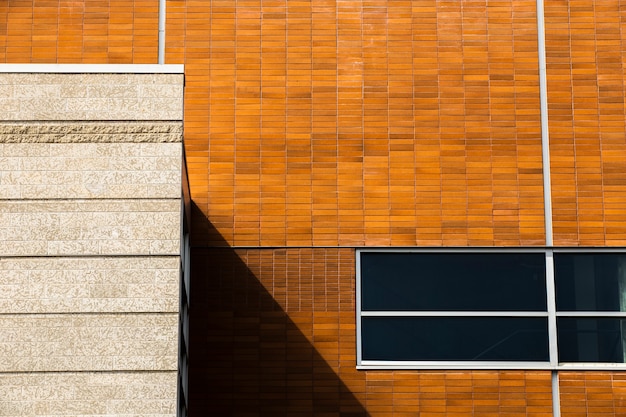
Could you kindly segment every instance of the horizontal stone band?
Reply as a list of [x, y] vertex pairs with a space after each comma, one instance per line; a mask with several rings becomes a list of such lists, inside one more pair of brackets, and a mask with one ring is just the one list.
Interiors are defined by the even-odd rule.
[[151, 121], [117, 122], [78, 121], [65, 121], [61, 122], [0, 122], [0, 143], [169, 143], [182, 142], [183, 127], [181, 122]]

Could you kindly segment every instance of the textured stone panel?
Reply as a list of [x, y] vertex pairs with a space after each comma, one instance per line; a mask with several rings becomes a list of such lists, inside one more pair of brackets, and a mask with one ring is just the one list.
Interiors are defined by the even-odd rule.
[[69, 373], [11, 374], [0, 374], [0, 416], [7, 417], [41, 416], [45, 415], [50, 417], [63, 416], [97, 415], [108, 416], [120, 415], [129, 416], [155, 417], [174, 416], [176, 411], [176, 372], [159, 372], [73, 373]]
[[0, 122], [0, 416], [46, 415], [51, 416], [106, 415], [174, 416], [176, 412], [180, 246], [183, 74], [4, 74], [0, 74], [0, 107], [4, 121]]
[[183, 107], [183, 74], [33, 74], [2, 73], [0, 77], [0, 109], [4, 120], [181, 120]]
[[72, 258], [0, 258], [0, 312], [5, 314], [14, 313], [38, 313], [107, 312], [111, 313], [132, 312], [177, 312], [179, 305], [179, 256], [170, 257], [112, 257], [96, 258], [92, 257]]
[[114, 255], [137, 254], [166, 255], [179, 253], [180, 225], [180, 200], [74, 200], [68, 201], [38, 200], [36, 201], [0, 201], [0, 255], [15, 256], [68, 255]]
[[0, 315], [0, 372], [85, 371], [137, 370], [177, 370], [178, 324], [178, 314], [125, 314], [56, 314]]
[[0, 199], [57, 199], [80, 198], [166, 198], [179, 199], [181, 194], [181, 175], [182, 149], [180, 143], [6, 143], [0, 145]]
[[183, 127], [181, 122], [146, 121], [109, 121], [105, 122], [91, 121], [83, 121], [79, 123], [72, 121], [57, 121], [7, 122], [0, 122], [0, 143], [151, 143], [182, 142]]

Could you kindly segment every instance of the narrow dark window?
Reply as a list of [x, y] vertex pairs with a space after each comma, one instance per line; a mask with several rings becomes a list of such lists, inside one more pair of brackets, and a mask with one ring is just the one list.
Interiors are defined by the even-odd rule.
[[545, 262], [543, 253], [501, 253], [495, 254], [479, 253], [362, 253], [361, 262], [362, 308], [365, 311], [546, 311], [546, 299]]
[[561, 253], [563, 254], [555, 254], [555, 273], [557, 310], [562, 311], [613, 311], [626, 312], [626, 256], [621, 254]]
[[477, 362], [490, 363], [549, 362], [548, 321], [546, 294], [546, 262], [544, 252], [450, 252], [442, 253], [411, 251], [402, 252], [362, 251], [360, 255], [360, 357], [362, 364], [382, 367], [399, 363], [403, 366], [430, 362], [449, 363]]
[[619, 253], [559, 253], [554, 256], [559, 358], [560, 363], [624, 363], [626, 355], [625, 347], [626, 321], [626, 255]]
[[363, 317], [363, 360], [408, 361], [549, 361], [547, 337], [547, 318], [525, 317]]
[[462, 369], [588, 369], [626, 369], [626, 255], [625, 251], [575, 248], [475, 249], [460, 249], [406, 249], [388, 250], [366, 249], [358, 250], [357, 301], [358, 367], [368, 369], [431, 369], [435, 368]]
[[625, 345], [624, 334], [626, 327], [626, 319], [612, 318], [583, 318], [561, 317], [558, 320], [559, 362], [592, 362], [615, 363], [624, 363], [624, 349]]

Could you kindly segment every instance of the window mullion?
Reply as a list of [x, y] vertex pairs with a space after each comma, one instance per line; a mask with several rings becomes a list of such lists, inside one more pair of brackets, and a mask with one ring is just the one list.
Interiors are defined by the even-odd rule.
[[548, 317], [548, 313], [540, 311], [363, 311], [359, 313], [361, 317]]
[[548, 336], [549, 344], [550, 364], [554, 367], [558, 366], [558, 354], [557, 331], [556, 308], [555, 273], [554, 275], [554, 258], [552, 249], [546, 249], [545, 255], [546, 263], [546, 281], [547, 301], [548, 323]]
[[601, 318], [622, 317], [626, 317], [626, 312], [602, 311], [560, 311], [556, 313], [557, 317], [576, 317]]
[[362, 307], [361, 284], [362, 277], [361, 272], [361, 256], [360, 251], [356, 251], [356, 285], [355, 287], [356, 293], [356, 348], [357, 364], [362, 364], [362, 312]]

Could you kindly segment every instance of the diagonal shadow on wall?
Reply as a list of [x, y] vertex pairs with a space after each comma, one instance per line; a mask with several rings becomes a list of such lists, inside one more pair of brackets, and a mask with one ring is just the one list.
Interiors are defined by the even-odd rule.
[[[189, 416], [194, 417], [214, 415], [219, 416], [340, 416], [345, 417], [368, 416], [367, 412], [334, 371], [242, 260], [240, 254], [247, 251], [229, 248], [225, 241], [221, 247], [192, 247], [191, 254], [190, 347], [189, 362]], [[257, 251], [274, 249], [253, 249]]]

